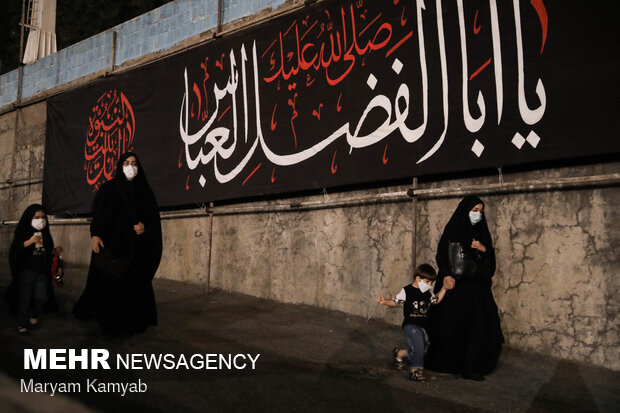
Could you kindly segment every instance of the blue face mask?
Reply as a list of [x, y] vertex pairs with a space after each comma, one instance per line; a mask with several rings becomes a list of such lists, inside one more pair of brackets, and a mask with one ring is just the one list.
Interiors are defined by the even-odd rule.
[[478, 223], [482, 218], [482, 213], [478, 211], [470, 211], [469, 214], [469, 218], [472, 225], [474, 225]]

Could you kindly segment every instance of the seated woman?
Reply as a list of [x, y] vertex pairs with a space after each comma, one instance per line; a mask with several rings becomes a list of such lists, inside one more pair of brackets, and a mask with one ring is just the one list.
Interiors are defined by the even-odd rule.
[[[426, 361], [428, 368], [437, 371], [461, 374], [465, 378], [480, 381], [496, 367], [504, 338], [501, 329], [498, 311], [491, 289], [492, 279], [496, 268], [495, 253], [484, 213], [484, 202], [476, 196], [467, 196], [459, 204], [445, 228], [438, 244], [436, 258], [439, 271], [434, 291], [439, 291], [444, 284], [455, 285], [452, 291], [429, 317], [429, 336], [431, 344]], [[480, 260], [479, 273], [471, 274], [456, 280], [450, 269], [449, 243], [459, 242], [468, 253], [477, 255]]]
[[92, 253], [86, 288], [74, 307], [74, 315], [81, 319], [96, 318], [104, 333], [115, 335], [128, 335], [145, 331], [148, 325], [157, 325], [156, 305], [152, 285], [152, 280], [158, 268], [162, 252], [162, 237], [160, 217], [157, 203], [138, 159], [133, 152], [122, 154], [117, 165], [115, 177], [101, 186], [94, 200], [91, 228]]

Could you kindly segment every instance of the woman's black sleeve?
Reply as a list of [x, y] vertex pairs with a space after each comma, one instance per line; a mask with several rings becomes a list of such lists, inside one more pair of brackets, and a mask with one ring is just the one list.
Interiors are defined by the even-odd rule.
[[111, 221], [107, 218], [112, 209], [112, 197], [111, 190], [113, 190], [112, 186], [108, 184], [104, 184], [100, 188], [95, 197], [92, 210], [92, 221], [90, 227], [91, 236], [98, 236], [103, 239], [106, 232], [107, 227]]
[[493, 247], [492, 246], [487, 248], [486, 254], [486, 258], [488, 266], [489, 273], [489, 277], [493, 277], [496, 270], [496, 262], [495, 251]]

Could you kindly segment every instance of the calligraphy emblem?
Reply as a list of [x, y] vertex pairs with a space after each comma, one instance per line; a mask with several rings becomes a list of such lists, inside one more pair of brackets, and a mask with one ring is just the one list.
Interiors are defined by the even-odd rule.
[[85, 161], [84, 168], [88, 184], [96, 191], [102, 183], [112, 179], [115, 168], [120, 156], [127, 151], [132, 151], [135, 129], [135, 117], [131, 104], [123, 93], [116, 90], [111, 90], [104, 93], [97, 101], [93, 107], [89, 116], [89, 122], [84, 151]]

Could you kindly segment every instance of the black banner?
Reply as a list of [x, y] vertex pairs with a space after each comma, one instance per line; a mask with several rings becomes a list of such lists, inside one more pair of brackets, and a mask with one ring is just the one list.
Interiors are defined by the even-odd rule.
[[619, 38], [612, 11], [587, 1], [463, 1], [358, 0], [321, 2], [144, 67], [101, 80], [49, 99], [44, 177], [44, 203], [54, 213], [87, 213], [99, 184], [111, 178], [119, 155], [127, 150], [137, 151], [161, 206], [173, 206], [408, 177], [620, 152], [620, 144], [611, 126], [618, 114], [619, 58], [615, 52]]

